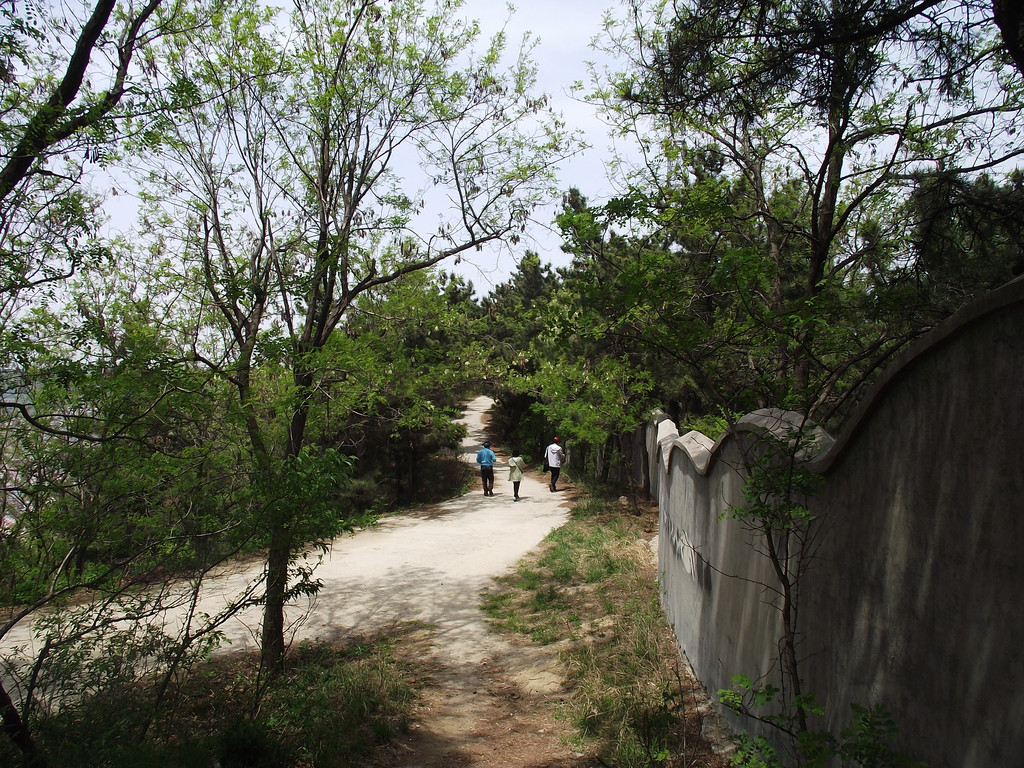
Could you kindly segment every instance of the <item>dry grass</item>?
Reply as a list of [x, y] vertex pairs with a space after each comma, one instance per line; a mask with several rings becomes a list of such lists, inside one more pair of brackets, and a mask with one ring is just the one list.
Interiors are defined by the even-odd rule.
[[519, 565], [514, 575], [501, 579], [485, 597], [485, 609], [497, 628], [556, 646], [568, 671], [569, 694], [560, 713], [574, 724], [589, 752], [596, 748], [603, 761], [623, 767], [657, 766], [722, 768], [729, 763], [722, 750], [729, 744], [708, 742], [702, 734], [710, 712], [707, 697], [682, 659], [659, 603], [656, 558], [649, 545], [657, 530], [657, 510], [647, 505], [638, 516], [613, 501], [584, 496], [576, 502], [572, 521], [549, 536], [543, 547]]

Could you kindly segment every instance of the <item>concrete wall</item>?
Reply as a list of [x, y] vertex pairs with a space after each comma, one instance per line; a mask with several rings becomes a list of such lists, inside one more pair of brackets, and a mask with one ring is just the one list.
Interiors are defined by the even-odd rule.
[[[1024, 589], [1024, 392], [1024, 282], [1017, 280], [955, 316], [898, 359], [865, 400], [846, 431], [835, 441], [821, 433], [808, 467], [825, 478], [822, 488], [807, 502], [817, 519], [805, 551], [813, 568], [801, 579], [800, 618], [803, 684], [827, 709], [825, 726], [837, 733], [850, 719], [850, 704], [887, 706], [901, 730], [900, 745], [933, 768], [1024, 765], [1024, 610], [1019, 605]], [[767, 558], [756, 553], [760, 541], [722, 513], [732, 505], [743, 505], [744, 456], [765, 431], [783, 435], [787, 424], [800, 422], [798, 414], [767, 410], [751, 415], [715, 442], [696, 432], [680, 436], [671, 421], [659, 416], [646, 428], [650, 487], [661, 508], [659, 552], [665, 610], [696, 673], [712, 693], [729, 686], [735, 673], [780, 682], [775, 654], [781, 629]], [[752, 722], [733, 717], [733, 727], [756, 731]]]

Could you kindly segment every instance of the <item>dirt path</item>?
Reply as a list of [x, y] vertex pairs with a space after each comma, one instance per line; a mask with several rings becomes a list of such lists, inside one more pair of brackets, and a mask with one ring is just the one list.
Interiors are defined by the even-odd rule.
[[[514, 502], [503, 459], [499, 454], [494, 497], [484, 497], [478, 486], [462, 497], [422, 510], [386, 518], [376, 527], [335, 541], [329, 557], [315, 573], [324, 583], [313, 612], [298, 635], [327, 637], [353, 629], [363, 634], [369, 627], [383, 627], [394, 621], [422, 621], [435, 626], [438, 644], [449, 650], [452, 656], [474, 664], [487, 656], [489, 633], [478, 608], [480, 591], [539, 544], [548, 533], [565, 522], [568, 516], [559, 494], [552, 494], [538, 479], [526, 478], [523, 483], [520, 502]], [[463, 456], [472, 463], [484, 438], [484, 415], [492, 400], [482, 397], [468, 403], [463, 420], [469, 432], [463, 442]]]

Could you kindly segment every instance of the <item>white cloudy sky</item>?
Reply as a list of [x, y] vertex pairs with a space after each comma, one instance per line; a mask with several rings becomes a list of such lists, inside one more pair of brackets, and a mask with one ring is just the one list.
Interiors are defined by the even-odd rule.
[[[481, 46], [504, 26], [508, 34], [509, 50], [517, 50], [522, 35], [529, 30], [538, 41], [533, 56], [538, 66], [539, 90], [548, 93], [570, 127], [584, 130], [590, 148], [564, 163], [559, 172], [560, 188], [576, 186], [592, 201], [601, 201], [613, 192], [604, 169], [611, 140], [595, 108], [569, 93], [571, 85], [579, 80], [589, 84], [588, 62], [599, 56], [589, 45], [600, 32], [605, 9], [621, 10], [622, 0], [512, 0], [515, 8], [510, 17], [508, 3], [503, 0], [465, 0], [463, 11], [466, 17], [479, 21], [482, 35]], [[538, 211], [525, 239], [515, 246], [494, 248], [462, 256], [461, 264], [447, 263], [441, 267], [461, 274], [473, 283], [479, 296], [485, 295], [496, 285], [507, 281], [516, 269], [517, 262], [528, 249], [540, 254], [542, 262], [563, 266], [570, 258], [559, 250], [561, 242], [551, 223], [557, 211], [556, 200], [549, 208]], [[131, 194], [123, 194], [107, 202], [113, 230], [130, 229], [137, 210]], [[115, 186], [130, 188], [130, 183], [115, 181]]]
[[[608, 156], [611, 140], [594, 107], [582, 103], [568, 91], [575, 81], [590, 82], [586, 62], [593, 61], [600, 55], [590, 47], [591, 40], [601, 33], [604, 10], [619, 11], [620, 0], [512, 0], [515, 10], [510, 20], [507, 4], [501, 0], [466, 0], [464, 7], [466, 15], [479, 21], [483, 35], [488, 37], [505, 25], [510, 41], [518, 41], [524, 32], [530, 31], [539, 41], [533, 57], [537, 63], [540, 89], [552, 96], [557, 109], [562, 112], [569, 125], [586, 130], [586, 139], [591, 148], [564, 164], [560, 173], [563, 188], [576, 185], [591, 201], [597, 201], [613, 192], [605, 173], [604, 162]], [[541, 260], [559, 266], [568, 263], [568, 257], [559, 250], [560, 240], [554, 232], [542, 225], [550, 222], [556, 212], [554, 207], [538, 214], [539, 223], [531, 229], [534, 242], [517, 245], [512, 253], [486, 252], [464, 260], [457, 270], [473, 282], [479, 294], [486, 294], [492, 286], [506, 281], [515, 268], [515, 261], [528, 247], [540, 254]]]

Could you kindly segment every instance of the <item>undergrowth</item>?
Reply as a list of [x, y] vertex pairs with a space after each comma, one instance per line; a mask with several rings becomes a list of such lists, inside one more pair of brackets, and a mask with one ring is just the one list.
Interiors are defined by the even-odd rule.
[[[218, 656], [194, 669], [175, 691], [175, 706], [166, 708], [142, 739], [137, 730], [147, 717], [148, 690], [121, 691], [115, 696], [96, 696], [62, 709], [35, 726], [40, 752], [48, 768], [84, 768], [112, 766], [198, 768], [341, 768], [351, 766], [408, 728], [415, 698], [416, 672], [396, 658], [395, 639], [386, 637], [345, 644], [305, 643], [290, 653], [284, 673], [267, 680], [260, 672], [258, 654]], [[0, 765], [19, 765], [20, 756], [4, 752], [7, 743], [0, 743]]]

